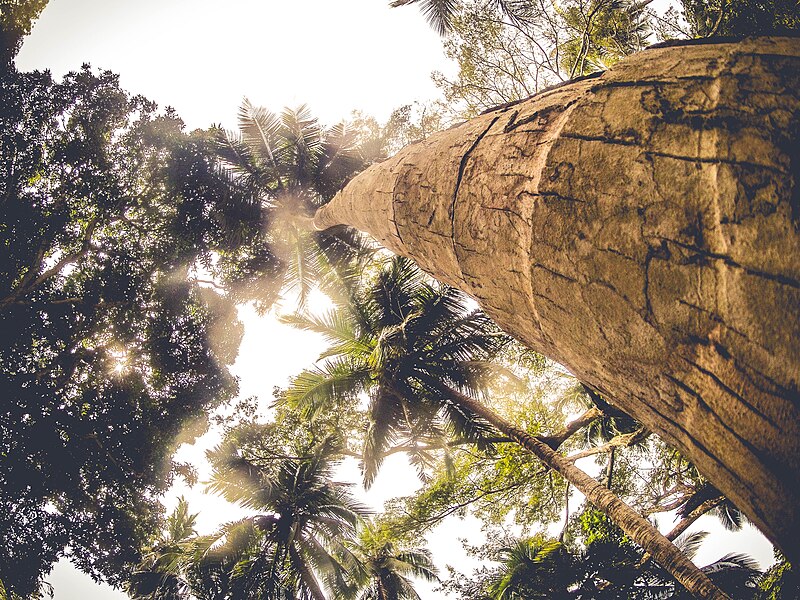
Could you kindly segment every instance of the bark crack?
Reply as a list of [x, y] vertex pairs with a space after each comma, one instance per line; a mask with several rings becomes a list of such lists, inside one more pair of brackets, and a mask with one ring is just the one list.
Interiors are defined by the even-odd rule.
[[[755, 491], [744, 482], [730, 467], [719, 460], [717, 456], [710, 451], [701, 441], [673, 418], [655, 408], [655, 403], [650, 402], [647, 407], [666, 422], [668, 422], [682, 434], [681, 436], [675, 436], [675, 439], [684, 441], [681, 445], [686, 446], [687, 441], [694, 447], [703, 454], [721, 470], [726, 472], [730, 476], [733, 481], [737, 481], [738, 489], [742, 491], [746, 491], [751, 498], [756, 497]], [[763, 522], [768, 522], [765, 515], [756, 502], [751, 501], [750, 504], [755, 515]], [[681, 385], [683, 383], [667, 374], [667, 378], [674, 383]]]
[[462, 156], [460, 161], [452, 199], [450, 208], [451, 234], [452, 245], [454, 257], [460, 269], [460, 264], [458, 260], [458, 254], [456, 244], [455, 208], [464, 174], [469, 158], [479, 144], [495, 124], [501, 118], [501, 113], [494, 117], [486, 128], [481, 132]]
[[[693, 361], [684, 358], [684, 360], [703, 374], [709, 377], [725, 393], [737, 399], [741, 404], [749, 409], [756, 415], [777, 429], [781, 429], [780, 425], [774, 421], [771, 417], [764, 413], [759, 409], [721, 380], [717, 375]], [[734, 434], [746, 444], [750, 443], [733, 432]]]
[[680, 161], [716, 165], [723, 164], [739, 167], [745, 167], [760, 170], [764, 170], [784, 176], [789, 174], [772, 165], [754, 163], [749, 161], [737, 160], [721, 157], [708, 158], [697, 156], [684, 156], [676, 154], [648, 149], [639, 143], [622, 139], [602, 136], [594, 136], [579, 134], [570, 132], [566, 132], [561, 135], [562, 138], [588, 142], [597, 142], [605, 144], [639, 148], [647, 156], [672, 159]]
[[[723, 421], [717, 413], [703, 400], [702, 396], [685, 383], [667, 373], [667, 378], [696, 400], [698, 408], [710, 416], [746, 448], [754, 459], [771, 470], [784, 468], [774, 460], [765, 460], [763, 453], [756, 448], [751, 443], [740, 436], [736, 431]], [[712, 456], [709, 451], [696, 437], [692, 438], [690, 436], [691, 441], [705, 452], [707, 455]], [[735, 475], [729, 467], [717, 460], [717, 464], [721, 466], [729, 473], [735, 477]], [[764, 516], [756, 507], [754, 511], [762, 520]], [[755, 492], [751, 488], [742, 486], [742, 487], [751, 493]], [[674, 425], [683, 430], [677, 422], [673, 421]], [[688, 364], [694, 364], [687, 360]]]
[[785, 275], [765, 272], [740, 264], [728, 256], [671, 239], [660, 237], [655, 237], [663, 242], [670, 243], [689, 251], [696, 253], [699, 257], [722, 261], [728, 266], [741, 270], [750, 275], [772, 281], [790, 287], [800, 290], [800, 281]]

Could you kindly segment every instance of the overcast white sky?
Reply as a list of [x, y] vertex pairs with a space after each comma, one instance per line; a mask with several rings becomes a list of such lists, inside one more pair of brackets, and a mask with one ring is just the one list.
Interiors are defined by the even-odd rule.
[[257, 104], [275, 108], [307, 102], [324, 123], [336, 122], [356, 107], [384, 119], [395, 106], [435, 94], [428, 73], [442, 64], [441, 43], [414, 8], [388, 9], [388, 0], [137, 0], [51, 0], [16, 61], [22, 69], [47, 68], [60, 75], [86, 62], [121, 74], [122, 87], [177, 109], [191, 129], [219, 122], [234, 127], [236, 110], [244, 95]]
[[[307, 103], [324, 124], [335, 123], [357, 108], [382, 120], [397, 106], [437, 95], [429, 76], [432, 69], [447, 70], [439, 40], [415, 8], [389, 9], [386, 0], [119, 0], [51, 0], [17, 59], [19, 69], [50, 69], [56, 77], [87, 63], [119, 73], [123, 88], [175, 108], [190, 129], [220, 123], [229, 128], [236, 127], [236, 112], [243, 96], [272, 110]], [[322, 347], [320, 340], [278, 324], [273, 318], [258, 318], [246, 307], [240, 312], [247, 329], [235, 371], [241, 378], [242, 397], [256, 395], [269, 403], [272, 389], [314, 361]], [[771, 546], [756, 532], [729, 535], [710, 519], [701, 523], [702, 528], [714, 531], [714, 544], [707, 543], [698, 557], [699, 564], [710, 562], [731, 551], [747, 551], [767, 563], [771, 557]], [[105, 586], [98, 586], [62, 560], [48, 580], [54, 585], [56, 600], [103, 600], [127, 597]], [[457, 538], [478, 530], [475, 522], [450, 521], [430, 541], [430, 548], [440, 565], [450, 563], [470, 572]], [[194, 511], [200, 511], [199, 529], [204, 533], [239, 514], [219, 499], [203, 495], [200, 485], [191, 490], [177, 487], [164, 501], [172, 504], [177, 493], [185, 493]], [[390, 493], [410, 493], [420, 484], [397, 456], [386, 465], [367, 500], [377, 508]], [[184, 456], [199, 463], [198, 448], [182, 450]], [[424, 600], [438, 597], [426, 586], [419, 589]], [[355, 463], [346, 466], [354, 480], [358, 479]], [[213, 433], [201, 445], [213, 445]]]

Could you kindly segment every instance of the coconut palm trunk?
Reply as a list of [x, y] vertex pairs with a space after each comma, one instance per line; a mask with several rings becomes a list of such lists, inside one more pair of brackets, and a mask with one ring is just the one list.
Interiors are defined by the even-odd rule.
[[561, 364], [688, 456], [792, 561], [800, 561], [800, 413], [798, 380], [800, 349], [800, 159], [797, 142], [800, 125], [800, 39], [762, 38], [733, 43], [707, 43], [653, 48], [632, 56], [600, 76], [579, 80], [512, 105], [503, 106], [414, 145], [359, 175], [314, 217], [317, 229], [345, 223], [372, 234], [392, 251], [414, 258], [424, 270], [472, 295], [503, 329]]
[[647, 551], [655, 561], [696, 597], [719, 600], [728, 598], [694, 563], [648, 521], [624, 502], [615, 494], [542, 441], [529, 434], [479, 402], [454, 390], [450, 390], [449, 394], [471, 413], [490, 423], [501, 432], [529, 451], [581, 492], [589, 502], [605, 514], [635, 542]]

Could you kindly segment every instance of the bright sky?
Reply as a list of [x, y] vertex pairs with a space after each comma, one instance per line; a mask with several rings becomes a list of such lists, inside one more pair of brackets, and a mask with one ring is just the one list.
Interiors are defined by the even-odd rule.
[[[120, 73], [123, 88], [174, 108], [191, 129], [217, 123], [235, 129], [237, 109], [243, 96], [272, 110], [307, 103], [324, 124], [335, 123], [357, 108], [382, 120], [397, 106], [437, 95], [429, 76], [432, 69], [447, 70], [439, 40], [415, 8], [389, 9], [386, 0], [140, 0], [51, 0], [16, 61], [21, 70], [50, 69], [57, 77], [86, 63]], [[273, 386], [280, 385], [316, 359], [323, 345], [314, 337], [278, 324], [274, 318], [258, 318], [246, 306], [240, 313], [247, 331], [234, 372], [241, 377], [241, 396], [257, 395], [268, 404]], [[733, 550], [750, 552], [765, 563], [771, 558], [771, 546], [754, 530], [741, 534], [725, 533], [713, 519], [705, 519], [699, 526], [714, 531], [715, 544], [706, 544], [697, 559], [703, 565]], [[55, 589], [55, 600], [90, 600], [126, 598], [124, 594], [96, 584], [62, 560], [49, 578]], [[477, 523], [454, 520], [444, 524], [430, 540], [430, 548], [441, 567], [448, 562], [468, 573], [475, 563], [466, 559], [457, 538], [479, 531]], [[211, 532], [217, 524], [242, 515], [220, 499], [202, 494], [202, 485], [191, 490], [178, 486], [164, 499], [171, 507], [177, 494], [185, 494], [193, 511], [201, 511], [198, 526], [202, 533]], [[378, 508], [389, 495], [412, 493], [420, 484], [398, 456], [386, 464], [366, 501]], [[201, 448], [214, 445], [214, 432], [194, 448], [182, 449], [180, 458], [199, 463], [201, 480], [209, 473], [200, 465]], [[346, 464], [341, 475], [359, 480], [355, 463]], [[427, 585], [419, 588], [423, 599], [439, 598]]]
[[244, 95], [254, 103], [277, 109], [307, 102], [322, 121], [331, 124], [358, 108], [385, 119], [394, 107], [435, 94], [429, 71], [442, 67], [441, 42], [414, 8], [389, 9], [386, 0], [139, 0], [51, 0], [16, 61], [21, 69], [48, 68], [57, 76], [87, 63], [119, 73], [124, 88], [176, 109], [191, 129], [219, 122], [234, 128], [236, 111]]

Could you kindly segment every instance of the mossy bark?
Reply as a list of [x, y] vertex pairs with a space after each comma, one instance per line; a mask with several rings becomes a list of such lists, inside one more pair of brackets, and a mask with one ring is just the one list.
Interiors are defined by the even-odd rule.
[[345, 223], [368, 232], [394, 251], [412, 258], [434, 276], [471, 294], [504, 329], [558, 362], [684, 452], [794, 562], [800, 561], [800, 418], [798, 380], [800, 373], [800, 161], [797, 138], [800, 130], [800, 39], [760, 38], [740, 42], [652, 48], [631, 57], [600, 76], [574, 82], [513, 105], [501, 107], [412, 146], [359, 175], [314, 219], [319, 228]]

